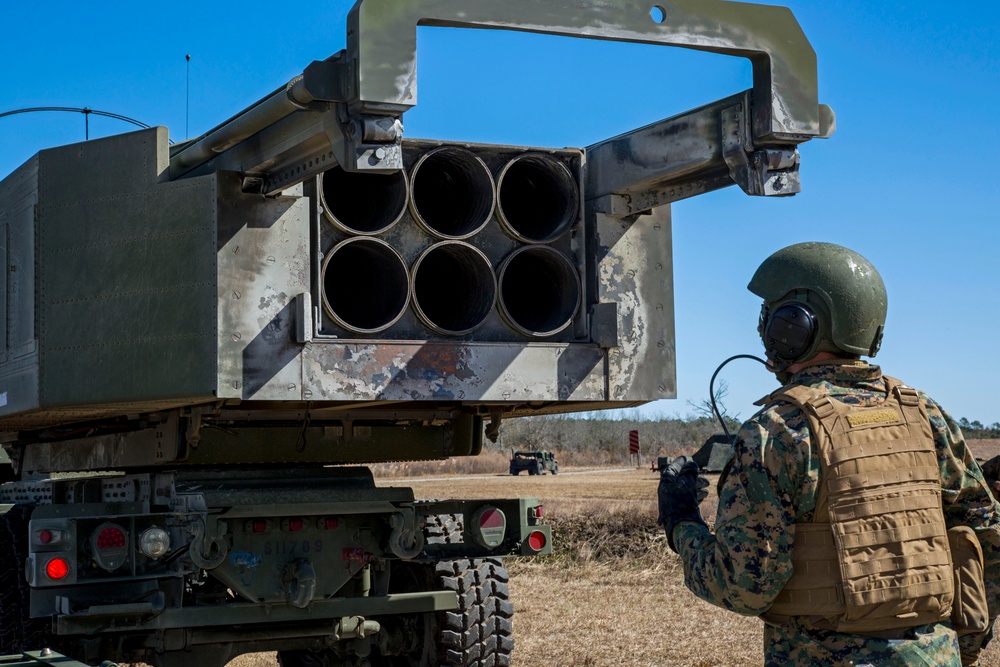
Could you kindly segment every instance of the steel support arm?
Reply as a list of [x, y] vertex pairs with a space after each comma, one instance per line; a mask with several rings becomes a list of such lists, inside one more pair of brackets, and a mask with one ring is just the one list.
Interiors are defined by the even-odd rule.
[[[794, 144], [762, 147], [754, 141], [749, 123], [754, 106], [754, 91], [742, 93], [598, 143], [587, 148], [586, 195], [599, 212], [618, 217], [638, 214], [659, 206], [734, 184], [750, 195], [763, 196], [791, 195], [800, 191], [799, 156]], [[821, 104], [822, 115], [832, 124], [832, 112]]]
[[755, 147], [787, 147], [832, 133], [832, 111], [817, 102], [816, 55], [788, 8], [717, 0], [659, 0], [652, 6], [644, 0], [359, 0], [349, 14], [347, 49], [324, 61], [316, 61], [287, 85], [198, 139], [175, 147], [171, 155], [170, 178], [190, 177], [220, 170], [235, 170], [245, 175], [244, 189], [272, 194], [338, 164], [350, 171], [390, 172], [401, 168], [402, 113], [417, 103], [416, 64], [416, 27], [423, 26], [499, 29], [680, 47], [749, 58], [753, 68], [752, 105], [746, 105], [739, 122], [747, 131], [746, 143]]
[[755, 139], [759, 144], [800, 142], [823, 134], [817, 94], [816, 54], [788, 8], [715, 0], [555, 0], [359, 0], [348, 17], [348, 57], [356, 66], [358, 104], [368, 112], [396, 114], [417, 103], [416, 70], [416, 26], [502, 29], [607, 40], [676, 46], [748, 58], [753, 66], [753, 86], [756, 103], [752, 123]]

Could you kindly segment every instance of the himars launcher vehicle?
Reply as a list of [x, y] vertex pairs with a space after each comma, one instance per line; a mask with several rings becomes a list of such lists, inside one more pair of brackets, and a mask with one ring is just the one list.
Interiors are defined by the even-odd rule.
[[[509, 665], [513, 643], [504, 556], [548, 553], [552, 537], [535, 499], [416, 501], [410, 488], [377, 488], [363, 463], [476, 455], [505, 417], [629, 406], [675, 395], [670, 202], [736, 184], [750, 195], [790, 195], [799, 191], [797, 144], [832, 133], [833, 114], [817, 100], [816, 55], [786, 8], [712, 0], [360, 0], [349, 13], [347, 47], [198, 139], [170, 146], [163, 127], [41, 151], [0, 183], [0, 234], [6, 267], [0, 287], [0, 440], [10, 461], [0, 493], [0, 653], [51, 646], [80, 660], [135, 659], [158, 665], [220, 666], [243, 652], [276, 650], [282, 665]], [[749, 58], [753, 66], [753, 89], [583, 149], [531, 148], [404, 139], [400, 115], [416, 103], [416, 25], [514, 30], [685, 47]]]

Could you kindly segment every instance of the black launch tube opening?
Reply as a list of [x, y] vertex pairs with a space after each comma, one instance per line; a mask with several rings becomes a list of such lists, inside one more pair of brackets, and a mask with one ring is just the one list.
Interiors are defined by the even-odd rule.
[[582, 291], [578, 273], [567, 257], [547, 246], [527, 246], [514, 251], [501, 265], [499, 280], [499, 302], [501, 314], [508, 324], [521, 333], [535, 337], [551, 336], [561, 331], [571, 324], [579, 306]]
[[445, 147], [429, 152], [418, 161], [411, 173], [411, 202], [414, 218], [431, 234], [444, 239], [465, 239], [480, 231], [489, 221], [495, 205], [495, 193], [493, 180], [488, 168], [482, 160], [467, 150], [449, 147]]
[[356, 173], [346, 171], [338, 166], [321, 174], [320, 196], [324, 214], [333, 225], [342, 231], [352, 234], [376, 234], [386, 231], [397, 223], [405, 212], [408, 199], [408, 187], [406, 177], [402, 171], [391, 174]]
[[496, 299], [496, 282], [489, 259], [478, 249], [466, 243], [454, 241], [445, 241], [428, 248], [414, 264], [412, 271], [414, 309], [422, 321], [433, 330], [444, 335], [462, 335], [470, 332], [482, 325], [491, 312]]
[[389, 327], [401, 317], [409, 301], [409, 276], [404, 260], [390, 245], [378, 239], [356, 237], [339, 243], [327, 256], [322, 267], [323, 300], [326, 311], [340, 326], [357, 333], [376, 333]]
[[576, 221], [579, 210], [579, 188], [567, 167], [562, 163], [548, 156], [536, 154], [525, 154], [514, 159], [505, 166], [498, 178], [498, 217], [505, 230], [516, 239], [527, 242], [549, 242], [563, 235]]

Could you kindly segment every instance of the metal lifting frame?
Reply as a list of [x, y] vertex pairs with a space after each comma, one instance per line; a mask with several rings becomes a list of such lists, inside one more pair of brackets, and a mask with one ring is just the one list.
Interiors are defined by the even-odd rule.
[[832, 110], [818, 102], [815, 52], [788, 8], [714, 0], [587, 0], [359, 0], [348, 16], [347, 48], [324, 61], [315, 61], [287, 85], [201, 137], [172, 148], [170, 177], [174, 179], [231, 169], [244, 175], [244, 190], [274, 194], [338, 164], [347, 170], [384, 173], [402, 169], [402, 114], [417, 103], [416, 26], [500, 29], [681, 47], [747, 58], [752, 62], [753, 87], [744, 93], [589, 147], [588, 199], [602, 199], [598, 206], [610, 214], [632, 214], [691, 195], [736, 183], [750, 195], [788, 195], [799, 191], [797, 143], [831, 135], [836, 124]]

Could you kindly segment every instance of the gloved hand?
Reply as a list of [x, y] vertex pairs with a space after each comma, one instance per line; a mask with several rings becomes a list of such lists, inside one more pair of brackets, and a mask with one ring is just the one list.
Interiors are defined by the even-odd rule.
[[677, 524], [683, 521], [693, 521], [707, 526], [699, 511], [698, 505], [707, 495], [708, 480], [698, 476], [698, 464], [689, 457], [683, 456], [676, 459], [663, 470], [658, 489], [659, 517], [657, 523], [665, 528], [670, 549], [677, 552], [672, 536], [672, 531]]

